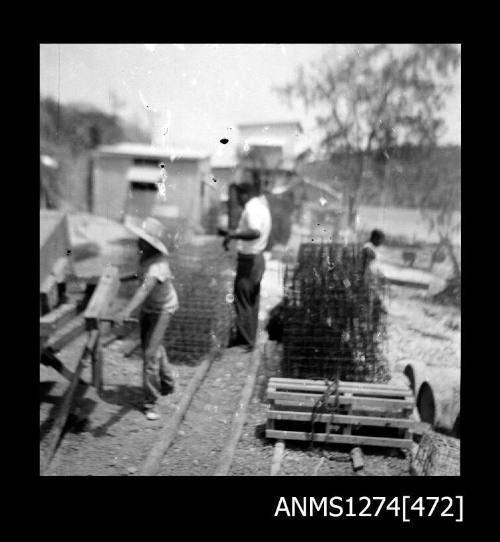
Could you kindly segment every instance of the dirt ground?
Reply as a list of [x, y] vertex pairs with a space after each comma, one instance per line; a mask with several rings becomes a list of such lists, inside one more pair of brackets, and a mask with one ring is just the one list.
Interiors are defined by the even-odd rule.
[[[157, 421], [147, 421], [140, 409], [142, 365], [139, 350], [129, 357], [122, 355], [130, 343], [129, 339], [113, 343], [105, 351], [105, 387], [103, 397], [99, 399], [90, 388], [80, 405], [80, 416], [89, 420], [70, 428], [60, 445], [59, 451], [47, 474], [53, 476], [129, 476], [137, 473], [150, 449], [159, 437], [160, 428], [175, 410], [185, 389], [196, 370], [196, 366], [175, 364], [177, 386], [174, 393], [162, 399], [160, 404], [161, 418]], [[250, 364], [250, 356], [235, 348], [225, 350], [220, 358], [214, 361], [209, 373], [199, 389], [175, 440], [165, 456], [158, 474], [162, 476], [191, 475], [200, 476], [213, 474], [219, 454], [229, 434], [233, 414], [236, 409]], [[391, 287], [388, 302], [389, 317], [387, 354], [394, 374], [399, 374], [407, 360], [419, 360], [439, 368], [460, 367], [460, 309], [431, 304], [420, 291], [401, 287]], [[254, 394], [250, 404], [244, 430], [236, 451], [230, 474], [236, 476], [269, 475], [274, 443], [265, 439], [263, 431], [266, 418], [265, 384], [279, 362], [279, 347], [268, 342], [262, 346], [264, 353]], [[311, 475], [324, 456], [317, 475], [322, 476], [354, 476], [349, 456], [349, 448], [338, 446], [318, 446], [310, 449], [308, 443], [287, 443], [280, 476]], [[41, 367], [40, 418], [40, 452], [43, 457], [46, 444], [44, 437], [56, 410], [57, 401], [67, 384], [54, 370]], [[404, 476], [409, 474], [409, 457], [407, 453], [364, 449], [365, 469], [358, 475]], [[275, 261], [269, 261], [262, 287], [261, 318], [264, 323], [268, 311], [276, 304], [282, 295], [281, 283], [283, 268]], [[60, 356], [70, 369], [83, 345], [83, 336], [63, 351]], [[264, 334], [260, 339], [266, 343]]]

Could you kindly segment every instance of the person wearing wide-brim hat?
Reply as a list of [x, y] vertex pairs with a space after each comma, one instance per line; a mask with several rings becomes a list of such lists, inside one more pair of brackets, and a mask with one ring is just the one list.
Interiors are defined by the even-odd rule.
[[125, 224], [128, 229], [138, 236], [138, 248], [140, 256], [140, 268], [138, 273], [141, 285], [125, 308], [116, 315], [115, 321], [119, 324], [129, 317], [134, 310], [141, 306], [140, 321], [140, 330], [144, 361], [143, 372], [144, 406], [147, 418], [152, 420], [159, 419], [157, 403], [160, 396], [173, 392], [174, 387], [173, 372], [171, 368], [163, 342], [164, 336], [172, 316], [178, 308], [178, 297], [172, 282], [174, 278], [171, 272], [167, 257], [169, 253], [164, 241], [165, 231], [163, 224], [154, 218], [148, 217], [139, 225]]

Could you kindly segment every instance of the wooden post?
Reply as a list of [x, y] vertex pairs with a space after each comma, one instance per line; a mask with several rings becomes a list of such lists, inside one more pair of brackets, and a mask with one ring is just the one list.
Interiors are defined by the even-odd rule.
[[[40, 362], [44, 365], [52, 368], [62, 375], [65, 378], [71, 382], [74, 377], [74, 373], [67, 369], [64, 365], [54, 353], [50, 348], [42, 350]], [[79, 378], [79, 385], [86, 385], [85, 381]]]
[[92, 366], [92, 384], [96, 390], [99, 397], [101, 397], [103, 386], [103, 349], [101, 343], [101, 334], [99, 328], [95, 344], [91, 354]]
[[115, 298], [119, 288], [120, 282], [117, 268], [112, 266], [108, 266], [103, 273], [84, 313], [87, 325], [87, 329], [97, 329], [99, 318], [107, 313], [112, 303]]
[[283, 440], [277, 440], [276, 444], [275, 444], [273, 457], [271, 465], [271, 470], [270, 475], [275, 477], [279, 473], [284, 454], [285, 444]]
[[353, 465], [353, 470], [356, 471], [363, 469], [364, 465], [363, 455], [360, 447], [354, 447], [351, 451], [351, 453], [350, 453]]
[[98, 394], [101, 395], [103, 383], [103, 353], [100, 341], [100, 326], [99, 319], [107, 313], [117, 294], [120, 284], [118, 269], [112, 266], [108, 266], [103, 273], [91, 297], [84, 314], [87, 329], [97, 331], [95, 344], [91, 354], [92, 364], [92, 382]]
[[89, 333], [89, 337], [84, 347], [71, 381], [64, 395], [60, 408], [49, 436], [45, 460], [41, 468], [41, 473], [44, 474], [47, 470], [54, 456], [61, 438], [66, 422], [72, 406], [73, 400], [80, 378], [80, 376], [95, 345], [98, 335], [98, 330], [93, 330]]

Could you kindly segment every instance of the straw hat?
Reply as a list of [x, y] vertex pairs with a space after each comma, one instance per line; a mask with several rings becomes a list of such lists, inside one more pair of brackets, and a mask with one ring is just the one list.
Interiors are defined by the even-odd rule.
[[136, 225], [129, 223], [125, 225], [129, 230], [147, 242], [162, 253], [168, 255], [169, 253], [163, 241], [165, 234], [165, 228], [161, 222], [154, 218], [148, 217], [139, 225]]

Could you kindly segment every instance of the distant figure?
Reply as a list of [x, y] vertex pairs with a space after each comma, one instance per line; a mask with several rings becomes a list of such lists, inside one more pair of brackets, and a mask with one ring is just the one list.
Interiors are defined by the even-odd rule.
[[160, 395], [166, 395], [174, 390], [173, 374], [163, 343], [164, 336], [172, 316], [178, 308], [178, 297], [172, 281], [174, 277], [171, 272], [167, 257], [169, 253], [163, 241], [164, 235], [164, 226], [157, 220], [153, 218], [146, 218], [140, 227], [130, 225], [126, 226], [134, 233], [139, 236], [138, 245], [140, 256], [140, 264], [139, 277], [141, 281], [141, 285], [125, 308], [116, 315], [115, 322], [119, 325], [128, 318], [135, 309], [141, 306], [140, 321], [140, 331], [144, 362], [143, 371], [144, 408], [147, 419], [152, 420], [158, 419], [157, 402]]
[[382, 297], [382, 287], [385, 281], [384, 275], [378, 264], [378, 247], [382, 245], [385, 239], [385, 235], [381, 230], [375, 229], [371, 232], [369, 241], [363, 246], [362, 253], [362, 272], [365, 285], [370, 294], [371, 311], [372, 315], [373, 329], [376, 334], [380, 321], [381, 314], [387, 312], [383, 304]]
[[378, 247], [382, 245], [385, 239], [385, 234], [381, 230], [375, 229], [371, 233], [369, 241], [364, 244], [362, 251], [362, 272], [365, 279], [370, 279], [369, 273], [376, 273], [380, 272], [378, 269], [377, 263]]
[[237, 249], [238, 253], [237, 270], [234, 285], [234, 291], [236, 318], [236, 336], [231, 341], [229, 346], [241, 345], [248, 351], [252, 351], [255, 346], [258, 324], [258, 319], [260, 296], [260, 285], [265, 268], [265, 261], [263, 253], [268, 243], [272, 223], [269, 208], [259, 195], [253, 183], [245, 182], [237, 185], [237, 195], [239, 204], [244, 208], [237, 229], [226, 232], [223, 245], [227, 250], [230, 240], [238, 240]]

